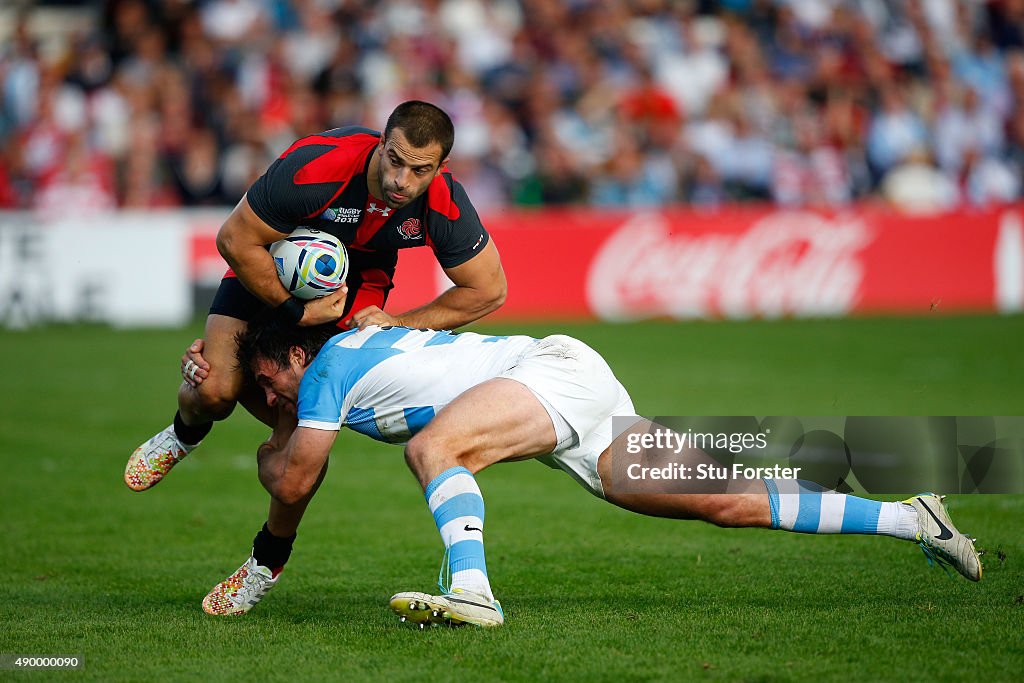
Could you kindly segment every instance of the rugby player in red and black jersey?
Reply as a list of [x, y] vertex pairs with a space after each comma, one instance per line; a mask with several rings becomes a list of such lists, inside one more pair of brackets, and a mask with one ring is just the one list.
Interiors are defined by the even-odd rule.
[[[335, 323], [341, 327], [393, 324], [419, 328], [452, 329], [473, 321], [497, 309], [505, 300], [506, 282], [499, 255], [462, 186], [453, 178], [446, 166], [454, 138], [453, 122], [440, 108], [426, 102], [410, 101], [399, 105], [389, 117], [383, 134], [361, 127], [339, 128], [298, 140], [254, 183], [223, 224], [217, 236], [218, 248], [230, 267], [213, 301], [202, 340], [196, 340], [182, 359], [183, 382], [178, 392], [178, 410], [171, 425], [137, 448], [126, 465], [125, 483], [138, 492], [155, 485], [208, 434], [213, 422], [228, 417], [238, 401], [267, 425], [277, 427], [277, 417], [256, 387], [248, 387], [235, 361], [236, 337], [252, 321], [272, 320], [304, 326]], [[350, 261], [347, 286], [329, 296], [305, 302], [291, 296], [280, 283], [267, 247], [301, 225], [331, 233], [347, 244]], [[393, 316], [382, 311], [392, 285], [399, 249], [429, 246], [454, 286], [419, 308]]]

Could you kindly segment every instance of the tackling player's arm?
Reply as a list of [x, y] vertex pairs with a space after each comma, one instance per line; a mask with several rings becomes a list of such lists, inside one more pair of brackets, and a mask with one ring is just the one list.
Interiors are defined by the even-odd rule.
[[281, 444], [280, 431], [276, 429], [274, 435], [258, 451], [259, 479], [270, 495], [284, 505], [292, 505], [302, 500], [314, 489], [329, 456], [330, 451], [338, 432], [297, 426], [286, 443]]
[[[216, 241], [218, 250], [247, 289], [272, 307], [277, 307], [291, 296], [278, 279], [273, 260], [266, 247], [282, 238], [283, 234], [260, 219], [249, 205], [247, 197], [243, 197], [219, 230]], [[344, 287], [336, 293], [306, 303], [300, 325], [314, 325], [337, 320], [343, 312], [347, 291]]]
[[362, 329], [371, 324], [384, 325], [401, 325], [414, 328], [453, 329], [474, 321], [494, 311], [504, 303], [507, 292], [507, 284], [499, 254], [493, 240], [489, 240], [483, 250], [471, 259], [459, 265], [443, 270], [455, 286], [447, 290], [430, 303], [397, 316], [391, 316], [375, 306], [362, 309], [352, 316], [350, 325]]

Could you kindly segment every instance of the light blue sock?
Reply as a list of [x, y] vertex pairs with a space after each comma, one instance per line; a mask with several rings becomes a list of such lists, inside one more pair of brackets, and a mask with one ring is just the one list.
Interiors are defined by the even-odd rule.
[[811, 534], [874, 534], [887, 535], [912, 541], [918, 530], [917, 515], [912, 506], [898, 502], [881, 502], [840, 493], [826, 489], [812, 482], [801, 480], [765, 479], [772, 519], [772, 528]]
[[487, 573], [483, 541], [484, 503], [480, 490], [474, 477], [466, 468], [460, 466], [446, 470], [429, 483], [425, 491], [426, 500], [432, 513], [446, 550], [439, 580], [442, 590], [449, 591], [457, 588], [480, 594], [493, 599]]

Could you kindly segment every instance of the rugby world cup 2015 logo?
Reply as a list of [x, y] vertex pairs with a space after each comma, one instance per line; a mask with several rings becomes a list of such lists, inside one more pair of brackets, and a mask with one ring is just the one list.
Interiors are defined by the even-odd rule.
[[420, 220], [415, 218], [411, 218], [404, 221], [397, 229], [400, 235], [407, 240], [419, 238], [422, 233], [422, 228]]
[[311, 288], [331, 291], [337, 288], [347, 273], [347, 263], [342, 254], [339, 242], [326, 235], [317, 239], [302, 238], [298, 239], [289, 238], [302, 249], [298, 256], [294, 276], [295, 284], [301, 282]]

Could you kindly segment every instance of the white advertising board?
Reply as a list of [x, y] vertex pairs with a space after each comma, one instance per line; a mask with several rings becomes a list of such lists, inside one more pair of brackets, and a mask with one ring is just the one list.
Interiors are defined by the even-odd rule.
[[32, 213], [0, 213], [0, 327], [17, 328], [52, 322], [96, 322], [121, 327], [183, 325], [192, 318], [192, 303], [186, 217], [180, 213], [121, 212], [114, 214], [60, 217], [43, 221]]

